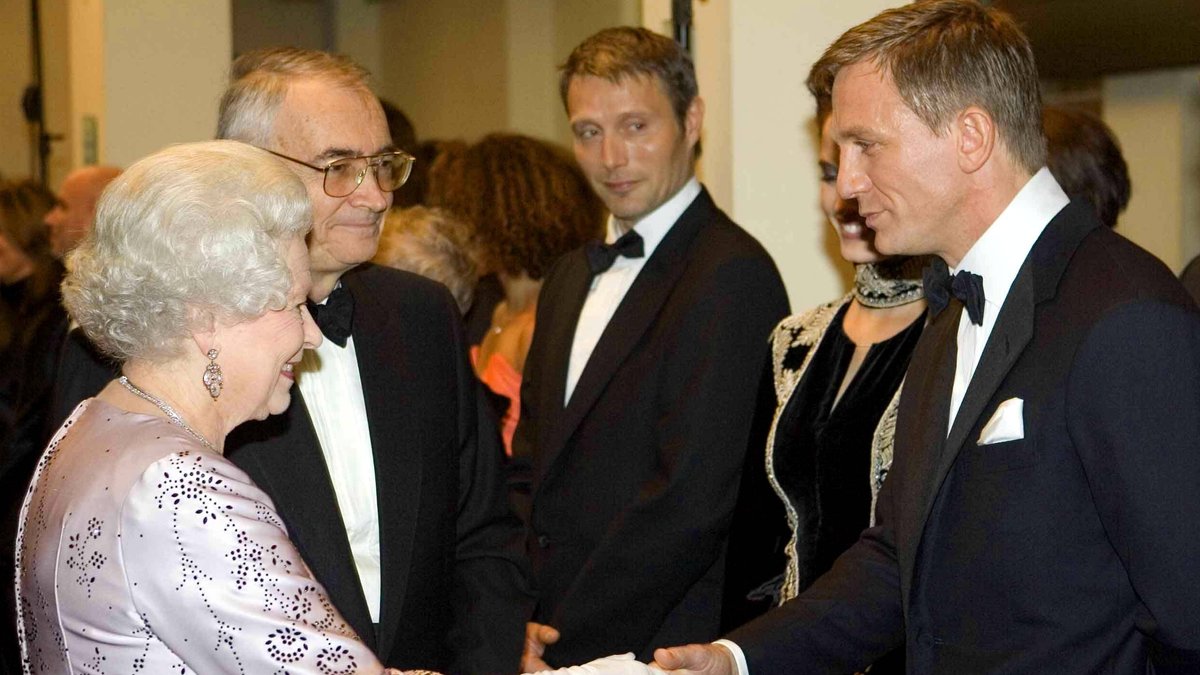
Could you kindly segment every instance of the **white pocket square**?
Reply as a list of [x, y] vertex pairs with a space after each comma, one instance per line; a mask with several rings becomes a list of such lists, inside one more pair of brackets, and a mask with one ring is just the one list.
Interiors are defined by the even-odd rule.
[[991, 418], [983, 428], [976, 444], [981, 445], [986, 445], [1015, 440], [1024, 439], [1023, 416], [1023, 398], [1011, 398], [1000, 404]]

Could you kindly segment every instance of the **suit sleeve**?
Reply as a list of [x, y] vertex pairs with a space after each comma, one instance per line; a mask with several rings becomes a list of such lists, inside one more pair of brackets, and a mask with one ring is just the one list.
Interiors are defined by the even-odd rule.
[[762, 614], [778, 603], [784, 572], [787, 566], [786, 544], [791, 539], [785, 506], [769, 482], [766, 464], [766, 446], [778, 404], [772, 366], [769, 357], [764, 363], [751, 432], [730, 530], [723, 592], [721, 631], [726, 632], [742, 625]]
[[839, 557], [831, 570], [817, 580], [805, 592], [728, 635], [743, 650], [751, 675], [783, 672], [812, 675], [836, 672], [860, 672], [888, 652], [904, 642], [904, 623], [902, 614], [900, 581], [892, 521], [891, 483], [885, 481], [879, 497], [878, 525], [865, 531], [859, 541]]
[[1190, 308], [1143, 300], [1118, 307], [1097, 323], [1078, 349], [1067, 385], [1068, 430], [1079, 454], [1104, 529], [1124, 565], [1142, 608], [1135, 625], [1156, 644], [1152, 654], [1157, 672], [1196, 672], [1200, 667], [1200, 586], [1196, 577], [1196, 561], [1200, 559], [1200, 540], [1195, 531], [1200, 519], [1200, 339], [1200, 317]]
[[459, 353], [457, 378], [460, 385], [460, 432], [459, 489], [453, 588], [454, 626], [449, 637], [453, 660], [450, 673], [488, 674], [517, 672], [524, 641], [525, 623], [532, 612], [534, 602], [528, 560], [524, 550], [524, 527], [509, 507], [501, 466], [504, 453], [498, 430], [482, 396], [480, 385], [469, 363], [456, 309], [448, 304], [449, 320], [456, 326], [454, 340]]
[[[666, 362], [654, 400], [630, 401], [630, 405], [657, 406], [657, 470], [612, 522], [562, 601], [552, 623], [562, 631], [562, 641], [546, 650], [549, 661], [562, 664], [607, 645], [618, 644], [639, 652], [644, 649], [689, 590], [717, 564], [724, 549], [748, 441], [767, 339], [774, 325], [787, 313], [786, 295], [773, 264], [764, 256], [746, 255], [725, 260], [709, 273], [682, 302], [688, 303], [672, 343], [664, 346], [661, 356]], [[702, 607], [696, 611], [713, 612], [720, 608]]]

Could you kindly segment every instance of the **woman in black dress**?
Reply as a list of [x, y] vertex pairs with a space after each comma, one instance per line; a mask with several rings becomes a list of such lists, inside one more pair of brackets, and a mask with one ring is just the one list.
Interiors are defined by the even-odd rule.
[[771, 375], [765, 378], [760, 436], [766, 436], [765, 452], [752, 449], [747, 464], [730, 543], [725, 619], [728, 630], [799, 594], [831, 567], [835, 559], [873, 522], [874, 500], [890, 465], [898, 393], [913, 349], [925, 322], [925, 307], [920, 280], [924, 259], [886, 257], [873, 248], [874, 235], [859, 216], [856, 202], [841, 199], [837, 192], [838, 147], [829, 136], [830, 105], [819, 100], [821, 207], [837, 234], [842, 257], [856, 268], [854, 289], [843, 297], [781, 321], [771, 336]]

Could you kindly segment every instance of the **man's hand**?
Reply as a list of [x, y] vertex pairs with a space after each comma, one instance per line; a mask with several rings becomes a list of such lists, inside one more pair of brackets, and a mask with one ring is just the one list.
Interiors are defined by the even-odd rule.
[[669, 673], [676, 673], [680, 675], [738, 675], [738, 670], [732, 653], [723, 646], [715, 644], [693, 644], [684, 646], [657, 649], [654, 655], [656, 660], [652, 665]]
[[533, 622], [528, 622], [526, 628], [526, 637], [524, 651], [521, 661], [521, 668], [524, 673], [551, 670], [542, 658], [547, 645], [553, 644], [559, 640], [560, 634], [556, 629], [550, 626]]

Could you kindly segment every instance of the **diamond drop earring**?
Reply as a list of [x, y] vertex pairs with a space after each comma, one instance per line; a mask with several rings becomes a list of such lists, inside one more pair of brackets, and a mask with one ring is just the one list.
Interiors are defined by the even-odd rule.
[[210, 362], [205, 369], [202, 380], [210, 395], [214, 400], [218, 398], [221, 392], [223, 385], [223, 374], [220, 365], [215, 361], [220, 351], [214, 348], [206, 352]]

